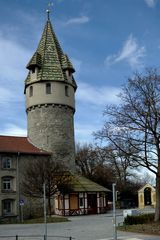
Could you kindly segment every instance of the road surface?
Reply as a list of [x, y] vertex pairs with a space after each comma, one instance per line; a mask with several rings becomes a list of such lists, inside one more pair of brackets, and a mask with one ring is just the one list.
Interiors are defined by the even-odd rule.
[[[100, 214], [102, 215], [97, 215], [79, 216], [69, 217], [70, 222], [58, 223], [51, 223], [47, 224], [47, 232], [48, 236], [61, 236], [72, 237], [76, 240], [109, 240], [113, 239], [113, 228], [112, 219], [113, 219], [111, 214]], [[6, 225], [0, 225], [0, 236], [10, 236], [23, 235], [44, 235], [45, 230], [43, 224], [10, 224]], [[117, 239], [120, 240], [159, 240], [160, 236], [151, 236], [133, 233], [123, 232], [117, 231]], [[122, 211], [117, 217], [117, 224], [123, 221]], [[26, 240], [34, 240], [37, 238], [20, 238]], [[55, 240], [61, 240], [64, 238], [55, 238]], [[53, 238], [48, 237], [48, 240], [50, 240]], [[0, 240], [3, 238], [0, 237]], [[14, 239], [9, 239], [12, 240]]]

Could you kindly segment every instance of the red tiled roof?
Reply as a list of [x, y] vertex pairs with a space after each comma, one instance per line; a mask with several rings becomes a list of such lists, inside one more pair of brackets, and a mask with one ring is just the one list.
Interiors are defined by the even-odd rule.
[[28, 140], [27, 137], [23, 137], [7, 136], [0, 136], [0, 152], [11, 153], [17, 153], [32, 154], [48, 155], [52, 154], [51, 153], [40, 149], [31, 144]]

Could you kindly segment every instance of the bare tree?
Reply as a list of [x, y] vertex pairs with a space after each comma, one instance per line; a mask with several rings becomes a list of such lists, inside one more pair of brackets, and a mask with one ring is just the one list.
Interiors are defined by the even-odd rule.
[[99, 165], [103, 163], [102, 162], [103, 160], [98, 157], [98, 152], [96, 148], [91, 144], [86, 144], [82, 145], [78, 144], [76, 146], [76, 164], [78, 172], [79, 172], [83, 175], [89, 177], [93, 176], [96, 168], [98, 164]]
[[114, 180], [113, 179], [114, 174], [113, 173], [113, 169], [106, 164], [107, 153], [104, 149], [97, 146], [93, 146], [92, 144], [86, 144], [82, 145], [78, 144], [76, 146], [76, 161], [77, 171], [84, 176], [104, 186], [105, 187], [109, 187]]
[[[114, 145], [113, 143], [109, 143], [107, 147], [103, 147], [103, 150], [106, 151], [107, 157], [107, 163], [114, 171], [113, 170], [115, 177], [115, 182], [119, 190], [120, 190], [127, 186], [126, 185], [136, 179], [136, 170], [133, 171], [133, 167], [130, 164], [130, 157]], [[119, 143], [121, 147], [125, 143]]]
[[138, 73], [134, 74], [133, 78], [128, 80], [128, 82], [122, 90], [122, 92], [119, 96], [120, 100], [120, 105], [112, 105], [106, 106], [104, 113], [106, 117], [106, 121], [102, 130], [96, 133], [96, 137], [111, 143], [118, 149], [125, 154], [128, 159], [130, 165], [136, 167], [141, 166], [148, 169], [150, 171], [155, 174], [156, 180], [156, 202], [155, 221], [160, 220], [160, 77], [155, 69], [148, 69], [145, 74], [142, 75]]
[[28, 165], [24, 171], [24, 175], [22, 185], [24, 194], [29, 196], [38, 197], [38, 198], [43, 196], [43, 185], [45, 182], [46, 186], [46, 196], [48, 200], [48, 210], [50, 216], [52, 212], [51, 202], [51, 198], [55, 195], [53, 194], [57, 193], [59, 190], [61, 193], [65, 193], [71, 191], [71, 186], [72, 176], [67, 172], [63, 166], [58, 163], [54, 162], [50, 157], [48, 157], [43, 158], [35, 159], [32, 163]]

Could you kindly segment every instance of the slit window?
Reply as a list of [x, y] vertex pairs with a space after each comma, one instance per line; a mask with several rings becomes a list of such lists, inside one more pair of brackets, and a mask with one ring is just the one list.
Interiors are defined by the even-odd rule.
[[65, 96], [69, 96], [69, 87], [67, 86], [65, 86]]
[[29, 91], [29, 96], [32, 97], [33, 95], [33, 86], [30, 86]]
[[46, 94], [51, 94], [51, 83], [47, 83], [46, 86]]

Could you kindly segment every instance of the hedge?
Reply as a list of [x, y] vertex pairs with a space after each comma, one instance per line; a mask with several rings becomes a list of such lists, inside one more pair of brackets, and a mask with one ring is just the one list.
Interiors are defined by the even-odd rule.
[[142, 224], [152, 222], [154, 219], [154, 214], [142, 214], [144, 215], [132, 216], [126, 215], [128, 216], [124, 219], [124, 223], [125, 225], [129, 225]]

